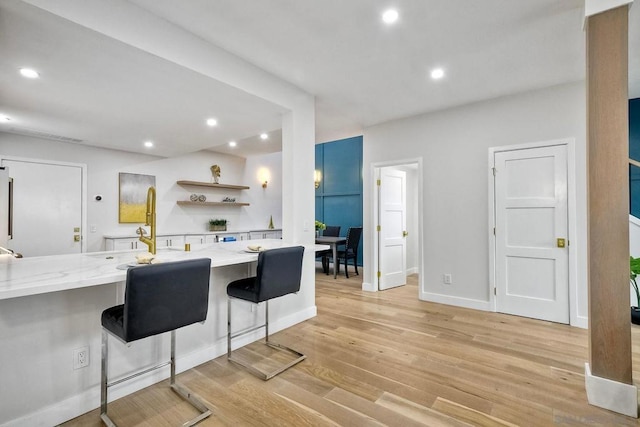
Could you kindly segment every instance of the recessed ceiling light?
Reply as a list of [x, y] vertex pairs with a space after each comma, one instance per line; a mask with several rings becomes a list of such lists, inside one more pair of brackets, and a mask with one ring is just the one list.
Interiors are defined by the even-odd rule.
[[431, 71], [430, 75], [432, 79], [436, 80], [440, 79], [444, 77], [444, 70], [441, 68], [436, 68]]
[[392, 24], [396, 22], [397, 21], [399, 16], [398, 12], [394, 9], [388, 9], [382, 14], [382, 18], [385, 23], [388, 24]]
[[27, 78], [34, 79], [39, 77], [39, 73], [35, 70], [28, 68], [22, 68], [19, 70], [21, 75]]
[[268, 134], [266, 133], [262, 133], [260, 136], [261, 139], [264, 140], [268, 139]]
[[206, 120], [206, 123], [207, 125], [212, 127], [217, 126], [218, 123], [216, 119], [212, 118], [210, 118]]
[[0, 114], [0, 123], [9, 122], [11, 120], [10, 117], [7, 116], [1, 113]]
[[236, 147], [237, 143], [234, 141], [230, 141], [229, 144], [230, 147]]
[[151, 141], [146, 141], [145, 143], [144, 141], [144, 146], [148, 148], [150, 148], [154, 146], [154, 143]]

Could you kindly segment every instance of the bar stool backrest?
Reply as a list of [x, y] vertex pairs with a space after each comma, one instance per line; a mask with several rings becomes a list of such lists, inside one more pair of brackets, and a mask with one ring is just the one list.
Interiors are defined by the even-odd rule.
[[294, 247], [278, 248], [264, 251], [259, 254], [257, 267], [256, 284], [256, 302], [260, 302], [279, 297], [288, 294], [298, 292], [300, 288], [302, 269], [302, 264], [304, 249], [303, 245]]
[[124, 341], [129, 342], [180, 328], [206, 319], [208, 306], [210, 269], [211, 260], [207, 258], [163, 263], [145, 266], [136, 267], [128, 269], [123, 314]]

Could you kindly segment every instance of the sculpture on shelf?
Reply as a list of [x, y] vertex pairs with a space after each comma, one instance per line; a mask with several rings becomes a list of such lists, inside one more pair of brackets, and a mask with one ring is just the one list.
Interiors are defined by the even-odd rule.
[[221, 175], [221, 169], [219, 165], [212, 165], [210, 169], [212, 174], [213, 182], [217, 184], [219, 183], [220, 173]]

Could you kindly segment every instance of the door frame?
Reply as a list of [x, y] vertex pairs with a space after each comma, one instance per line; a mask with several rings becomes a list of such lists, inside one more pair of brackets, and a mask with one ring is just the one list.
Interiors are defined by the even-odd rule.
[[495, 191], [493, 170], [495, 153], [564, 145], [567, 150], [567, 195], [568, 229], [568, 278], [569, 302], [569, 321], [571, 326], [583, 326], [583, 322], [578, 318], [578, 286], [577, 282], [578, 272], [578, 246], [585, 243], [577, 241], [577, 226], [576, 215], [577, 211], [576, 186], [575, 138], [564, 138], [562, 139], [494, 147], [488, 148], [488, 166], [487, 170], [488, 182], [488, 203], [489, 213], [488, 218], [489, 256], [489, 302], [493, 312], [497, 311], [497, 304], [495, 292], [496, 286], [496, 237], [493, 232], [495, 225]]
[[[379, 223], [379, 213], [380, 203], [377, 182], [380, 176], [380, 170], [385, 167], [401, 166], [406, 165], [413, 164], [417, 165], [417, 170], [418, 214], [418, 264], [419, 268], [418, 277], [418, 295], [419, 299], [424, 299], [424, 259], [423, 255], [424, 251], [423, 218], [422, 212], [424, 212], [423, 203], [423, 162], [421, 157], [408, 159], [380, 162], [372, 163], [370, 166], [371, 188], [370, 188], [372, 200], [371, 211], [371, 218], [372, 220], [370, 230], [363, 231], [365, 239], [368, 233], [369, 240], [372, 242], [370, 247], [371, 259], [370, 266], [365, 265], [364, 267], [368, 272], [365, 277], [371, 277], [371, 283], [368, 287], [364, 280], [362, 290], [375, 292], [379, 291], [379, 280], [377, 276], [377, 272], [379, 267], [379, 243], [378, 234], [376, 227]], [[366, 249], [366, 240], [363, 240], [364, 246]]]
[[[81, 253], [85, 253], [87, 250], [87, 197], [87, 165], [85, 164], [42, 159], [0, 155], [0, 167], [4, 160], [34, 163], [47, 164], [61, 166], [77, 167], [81, 169], [82, 182], [81, 183]], [[8, 175], [11, 175], [10, 170]]]

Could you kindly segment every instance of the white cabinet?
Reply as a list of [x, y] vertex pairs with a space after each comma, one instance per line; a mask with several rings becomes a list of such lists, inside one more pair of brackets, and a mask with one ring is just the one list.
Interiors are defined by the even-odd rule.
[[281, 230], [258, 230], [256, 231], [251, 231], [250, 233], [250, 237], [252, 240], [257, 239], [280, 239], [282, 236]]
[[185, 243], [188, 244], [204, 244], [205, 242], [205, 236], [203, 235], [186, 235], [185, 238]]
[[184, 246], [185, 242], [185, 235], [162, 235], [160, 236], [156, 236], [156, 247], [158, 248], [174, 246]]
[[115, 239], [106, 239], [105, 248], [108, 251], [113, 251], [134, 250], [139, 248], [141, 249], [146, 246], [136, 238], [119, 238]]
[[[218, 236], [218, 241], [220, 242], [224, 242], [226, 237], [226, 239], [231, 239], [235, 238], [235, 241], [240, 241], [249, 240], [250, 238], [249, 233], [245, 232], [235, 232], [228, 233], [230, 232], [227, 232], [216, 235]], [[215, 235], [214, 238], [215, 240]]]
[[[261, 230], [230, 232], [225, 232], [201, 234], [196, 234], [158, 235], [156, 237], [156, 248], [177, 247], [175, 246], [183, 247], [185, 243], [194, 244], [208, 244], [218, 242], [223, 242], [225, 237], [230, 238], [234, 238], [238, 241], [242, 241], [254, 239], [279, 239], [283, 236], [281, 229], [267, 230]], [[105, 237], [105, 251], [140, 250], [147, 249], [147, 246], [135, 237]]]

